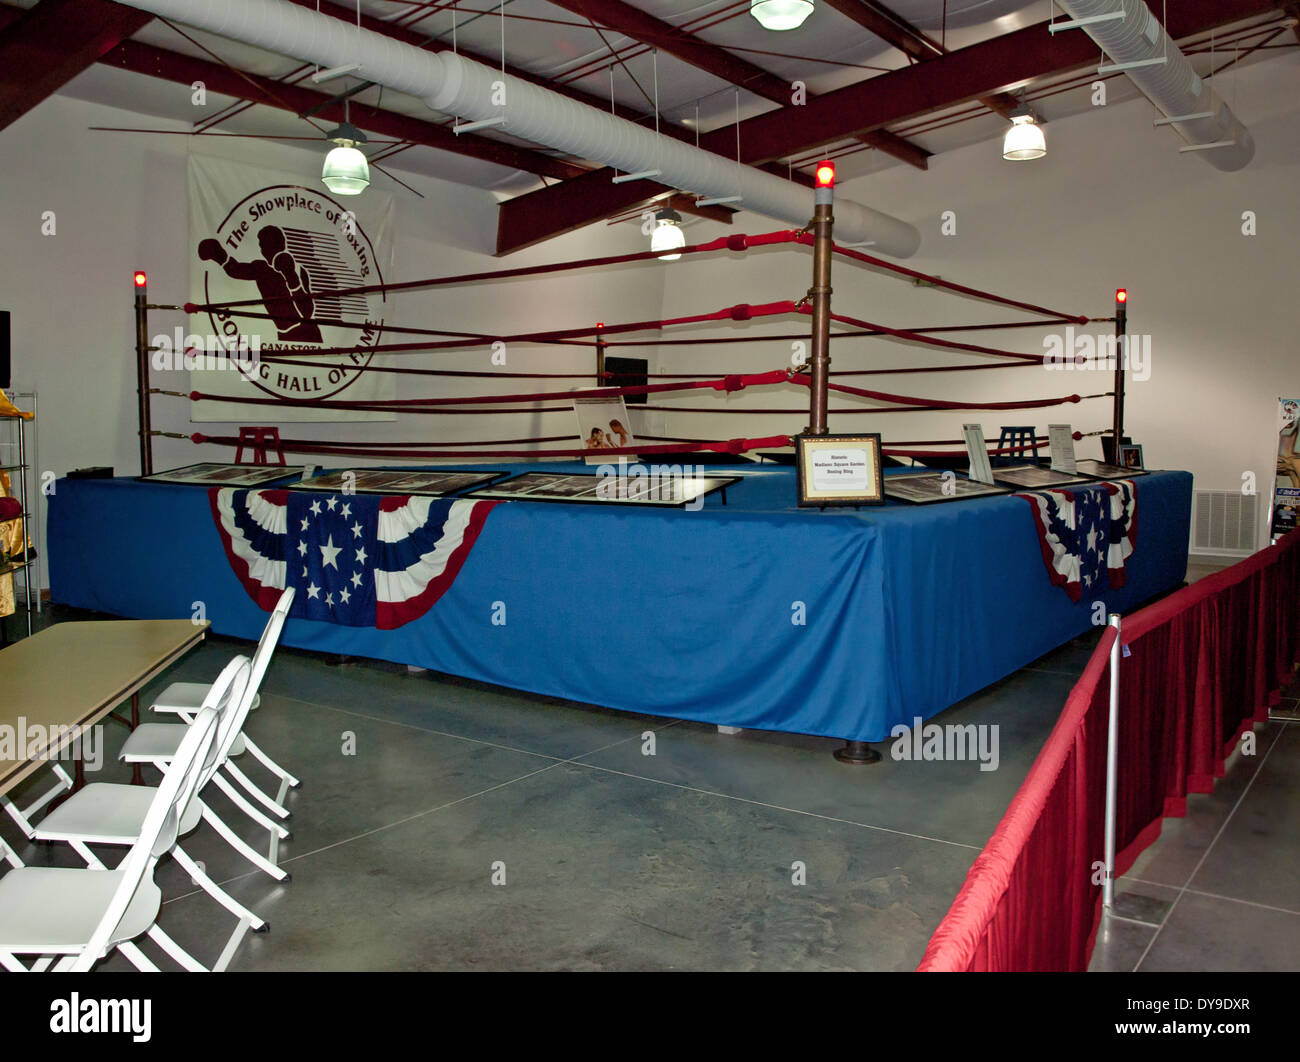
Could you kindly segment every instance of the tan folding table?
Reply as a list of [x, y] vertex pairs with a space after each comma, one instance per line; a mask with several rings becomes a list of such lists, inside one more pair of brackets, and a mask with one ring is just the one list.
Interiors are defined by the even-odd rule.
[[[139, 690], [204, 639], [209, 623], [184, 619], [96, 621], [57, 623], [0, 651], [0, 727], [9, 727], [14, 734], [31, 734], [39, 726], [48, 737], [43, 747], [12, 748], [12, 756], [0, 755], [0, 795], [5, 793], [129, 698], [131, 703], [131, 727], [139, 724]], [[76, 760], [76, 784], [83, 782], [81, 759]], [[138, 764], [133, 781], [142, 781]]]

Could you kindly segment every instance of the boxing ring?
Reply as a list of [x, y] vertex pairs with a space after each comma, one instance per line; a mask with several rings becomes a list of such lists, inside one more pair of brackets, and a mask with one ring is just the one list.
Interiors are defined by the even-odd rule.
[[[845, 740], [850, 763], [875, 758], [865, 743], [885, 741], [894, 727], [932, 716], [1094, 627], [1098, 613], [1124, 612], [1181, 584], [1186, 572], [1192, 477], [1186, 472], [1149, 472], [1135, 491], [1141, 529], [1121, 577], [1076, 601], [1052, 583], [1028, 498], [1012, 494], [943, 504], [807, 511], [796, 506], [795, 469], [777, 465], [722, 465], [707, 470], [740, 478], [726, 496], [710, 495], [699, 512], [509, 501], [490, 508], [456, 577], [431, 609], [393, 630], [291, 618], [283, 641], [303, 649], [386, 660], [605, 707], [727, 726], [797, 732]], [[927, 276], [832, 242], [830, 197], [821, 195], [809, 230], [729, 237], [680, 249], [686, 255], [724, 255], [777, 246], [812, 248], [813, 284], [803, 299], [737, 306], [672, 319], [592, 325], [511, 336], [387, 327], [399, 340], [369, 347], [377, 353], [424, 355], [505, 341], [587, 347], [596, 357], [588, 373], [522, 373], [386, 366], [406, 381], [452, 376], [608, 381], [603, 358], [628, 336], [657, 331], [650, 343], [720, 343], [728, 338], [673, 339], [678, 326], [767, 318], [810, 323], [809, 329], [760, 337], [809, 340], [808, 364], [771, 366], [747, 373], [648, 374], [646, 385], [584, 389], [582, 395], [646, 396], [642, 411], [745, 412], [716, 406], [654, 405], [655, 396], [776, 390], [806, 396], [806, 406], [759, 410], [765, 416], [808, 416], [805, 434], [826, 435], [829, 419], [915, 412], [1051, 409], [1104, 400], [1113, 416], [1108, 428], [1074, 435], [1123, 437], [1123, 360], [1117, 358], [1113, 390], [993, 403], [948, 401], [856, 386], [843, 378], [906, 371], [897, 369], [830, 370], [830, 346], [852, 339], [898, 340], [980, 360], [934, 367], [937, 372], [1041, 366], [1045, 357], [967, 342], [959, 333], [1116, 320], [1117, 348], [1124, 343], [1123, 305], [1112, 319], [1070, 315]], [[233, 569], [216, 522], [215, 493], [204, 488], [120, 479], [59, 481], [50, 501], [48, 528], [52, 596], [58, 603], [134, 617], [191, 615], [198, 601], [216, 633], [256, 639], [266, 615]], [[281, 449], [345, 470], [350, 457], [496, 471], [590, 471], [572, 434], [542, 434], [474, 443], [419, 440], [363, 444], [330, 438], [280, 438]], [[902, 330], [831, 309], [831, 261], [889, 271], [1034, 316], [1030, 321]], [[531, 392], [368, 401], [238, 398], [255, 410], [284, 403], [434, 416], [572, 413], [573, 385], [548, 383]], [[791, 446], [790, 434], [754, 434], [725, 439], [643, 436], [636, 446], [603, 450], [602, 456], [669, 463], [702, 451], [736, 455]], [[149, 376], [149, 311], [212, 310], [209, 306], [150, 304], [140, 283], [136, 291], [142, 471], [152, 471], [152, 429], [150, 403], [157, 395], [205, 402], [218, 396], [153, 388]], [[388, 292], [653, 260], [661, 255], [645, 253], [387, 285]], [[941, 463], [963, 454], [952, 438], [887, 441], [888, 456]], [[300, 366], [352, 348], [265, 357]], [[239, 438], [195, 433], [181, 437], [201, 446], [237, 446]], [[219, 305], [225, 314], [265, 318], [249, 300]], [[1017, 455], [1033, 442], [989, 451]]]

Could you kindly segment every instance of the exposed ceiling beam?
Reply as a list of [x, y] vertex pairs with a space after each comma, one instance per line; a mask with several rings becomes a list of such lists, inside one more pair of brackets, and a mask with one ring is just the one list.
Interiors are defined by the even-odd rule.
[[[777, 110], [740, 122], [742, 160], [749, 164], [765, 163], [1024, 84], [1034, 79], [1064, 73], [1098, 62], [1097, 46], [1082, 32], [1051, 35], [1045, 21], [899, 70], [875, 76], [810, 100], [793, 115]], [[499, 206], [497, 254], [507, 254], [612, 215], [642, 200], [646, 194], [633, 183], [611, 186], [611, 170], [602, 168], [557, 186], [516, 197]], [[1276, 10], [1278, 0], [1182, 0], [1169, 10], [1167, 30], [1175, 40]], [[725, 154], [727, 143], [735, 147], [736, 127], [728, 126], [701, 137], [701, 146]]]
[[[886, 7], [871, 0], [826, 0], [828, 5], [916, 61], [923, 62], [947, 54], [948, 49]], [[997, 93], [979, 98], [991, 110], [1008, 118], [1018, 105], [1018, 101], [1008, 93]]]
[[[692, 34], [618, 0], [549, 0], [552, 4], [640, 42], [660, 49], [693, 66], [740, 88], [785, 107], [790, 105], [792, 87], [788, 82], [735, 55]], [[864, 142], [920, 169], [925, 169], [931, 153], [886, 130], [877, 130], [862, 136]]]
[[9, 23], [0, 33], [0, 129], [4, 129], [153, 19], [151, 14], [105, 0], [44, 0]]
[[[344, 114], [343, 102], [331, 102], [328, 94], [257, 75], [240, 72], [221, 64], [161, 49], [134, 41], [124, 41], [101, 59], [105, 64], [188, 86], [200, 80], [210, 92], [238, 98], [299, 115], [313, 110], [323, 123], [342, 121]], [[457, 136], [448, 127], [352, 101], [350, 105], [353, 124], [377, 134], [452, 152], [515, 169], [561, 180], [581, 175], [585, 169], [530, 149], [518, 147], [471, 134]]]

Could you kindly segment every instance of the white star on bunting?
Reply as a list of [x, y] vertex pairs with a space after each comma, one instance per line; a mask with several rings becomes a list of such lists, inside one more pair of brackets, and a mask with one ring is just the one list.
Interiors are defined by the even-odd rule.
[[331, 534], [327, 540], [327, 543], [318, 547], [321, 551], [323, 558], [323, 566], [334, 567], [337, 571], [338, 567], [336, 561], [337, 554], [342, 552], [342, 548], [333, 546]]

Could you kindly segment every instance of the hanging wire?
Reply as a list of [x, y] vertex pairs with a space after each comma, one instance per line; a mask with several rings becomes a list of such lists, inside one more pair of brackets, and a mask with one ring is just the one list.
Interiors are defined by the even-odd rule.
[[742, 194], [742, 183], [740, 144], [740, 103], [739, 88], [736, 88], [734, 96], [734, 123], [736, 134], [736, 169], [737, 191], [738, 196]]
[[[610, 101], [611, 115], [617, 117], [615, 98], [615, 90], [614, 73], [615, 63], [611, 62], [608, 68], [610, 89]], [[616, 178], [619, 174], [619, 169], [616, 165], [613, 172]]]

